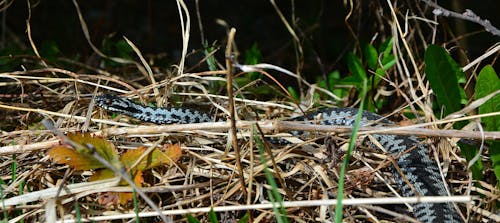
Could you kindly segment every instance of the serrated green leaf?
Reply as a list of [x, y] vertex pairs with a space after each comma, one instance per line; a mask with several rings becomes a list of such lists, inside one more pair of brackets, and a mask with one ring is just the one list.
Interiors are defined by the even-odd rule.
[[435, 45], [430, 45], [425, 52], [425, 70], [431, 87], [436, 97], [438, 106], [440, 107], [444, 106], [444, 115], [447, 115], [461, 109], [461, 95], [460, 91], [464, 90], [458, 86], [457, 76], [461, 76], [464, 74], [458, 65], [442, 47]]
[[[478, 99], [488, 95], [500, 89], [500, 80], [491, 65], [487, 65], [480, 71], [475, 87], [475, 93], [476, 99]], [[487, 101], [479, 107], [479, 113], [483, 114], [500, 111], [500, 95], [496, 95], [496, 96]], [[482, 121], [485, 125], [485, 129], [488, 131], [496, 131], [500, 130], [500, 116], [494, 116], [492, 117], [486, 117], [482, 118]]]
[[375, 69], [377, 65], [378, 59], [378, 55], [377, 51], [374, 46], [370, 44], [366, 44], [364, 48], [364, 54], [367, 64], [370, 69]]

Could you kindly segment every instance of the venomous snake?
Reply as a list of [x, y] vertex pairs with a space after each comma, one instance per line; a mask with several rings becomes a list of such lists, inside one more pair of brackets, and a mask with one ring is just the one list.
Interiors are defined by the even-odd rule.
[[[406, 183], [398, 171], [393, 167], [391, 168], [401, 192], [405, 196], [447, 196], [446, 187], [444, 183], [441, 179], [439, 168], [435, 161], [429, 158], [428, 151], [428, 145], [421, 143], [417, 137], [413, 136], [391, 135], [376, 135], [372, 135], [392, 156], [397, 157], [396, 162], [408, 181], [413, 185], [415, 191]], [[184, 108], [170, 108], [143, 106], [136, 103], [127, 98], [119, 97], [115, 95], [105, 94], [96, 97], [95, 100], [98, 106], [107, 110], [127, 115], [145, 122], [160, 124], [212, 122], [212, 116], [194, 109]], [[412, 205], [415, 218], [422, 222], [463, 222], [452, 203], [417, 203]], [[352, 108], [330, 108], [292, 119], [293, 120], [314, 120], [317, 124], [318, 122], [316, 117], [321, 116], [320, 124], [327, 125], [336, 125], [353, 126], [358, 109]], [[376, 120], [383, 119], [379, 115], [365, 111], [363, 111], [361, 125], [363, 126], [368, 125]], [[376, 125], [390, 124], [392, 122], [386, 121], [382, 121]], [[291, 134], [298, 135], [299, 131], [292, 131]]]

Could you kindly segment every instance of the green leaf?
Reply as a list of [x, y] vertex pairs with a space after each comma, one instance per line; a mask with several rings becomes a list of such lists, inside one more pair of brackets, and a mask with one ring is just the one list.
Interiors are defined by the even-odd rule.
[[328, 74], [327, 79], [328, 90], [334, 94], [341, 98], [345, 97], [349, 93], [349, 89], [345, 88], [340, 88], [336, 87], [336, 85], [341, 83], [341, 75], [339, 71], [337, 70], [335, 70]]
[[460, 91], [464, 90], [458, 86], [457, 76], [463, 76], [463, 73], [461, 69], [458, 65], [442, 47], [435, 45], [430, 45], [425, 52], [425, 62], [426, 66], [425, 70], [431, 87], [436, 97], [438, 106], [440, 107], [444, 106], [444, 115], [447, 115], [461, 109], [461, 95]]
[[78, 201], [79, 200], [75, 199], [74, 204], [75, 215], [75, 219], [79, 219], [78, 220], [82, 219], [82, 215], [80, 210], [80, 206]]
[[351, 53], [349, 53], [347, 57], [348, 67], [355, 79], [359, 80], [359, 83], [357, 84], [361, 84], [364, 79], [366, 79], [367, 76], [364, 68], [359, 58], [358, 58], [354, 55]]
[[[245, 64], [252, 65], [259, 63], [261, 60], [262, 56], [257, 44], [258, 43], [254, 43], [251, 48], [245, 51]], [[262, 77], [262, 74], [258, 72], [251, 72], [250, 75], [251, 79], [254, 80], [258, 79]]]
[[[117, 41], [113, 40], [113, 36], [107, 36], [103, 41], [102, 47], [101, 50], [105, 55], [112, 57], [116, 57], [125, 59], [130, 60], [132, 60], [134, 54], [134, 50], [133, 49], [126, 41], [122, 39]], [[104, 60], [107, 66], [117, 67], [126, 66], [125, 64], [116, 62], [116, 61], [110, 59], [106, 59]]]
[[341, 84], [348, 85], [352, 85], [359, 89], [360, 87], [361, 89], [363, 81], [367, 79], [367, 75], [364, 68], [361, 63], [360, 59], [351, 53], [349, 53], [347, 57], [347, 61], [349, 70], [351, 71], [352, 75], [345, 78], [339, 83]]
[[375, 69], [377, 65], [378, 59], [378, 55], [377, 51], [374, 46], [370, 44], [366, 44], [364, 48], [364, 55], [369, 68], [371, 69]]
[[17, 178], [17, 155], [15, 154], [14, 153], [11, 165], [11, 182], [16, 182]]
[[51, 40], [47, 40], [47, 41], [42, 42], [40, 53], [43, 58], [50, 61], [54, 61], [60, 53], [60, 50], [55, 41]]
[[[478, 99], [488, 95], [500, 89], [500, 80], [497, 75], [494, 69], [490, 65], [486, 65], [480, 72], [475, 86], [475, 93], [476, 99]], [[496, 95], [496, 96], [487, 101], [479, 107], [479, 113], [483, 114], [500, 111], [500, 95]], [[496, 131], [500, 130], [500, 116], [493, 116], [491, 117], [486, 117], [482, 118], [482, 121], [485, 125], [485, 129], [488, 131]]]
[[198, 220], [190, 214], [187, 214], [186, 217], [188, 222], [191, 223], [200, 223], [200, 221]]
[[490, 146], [490, 150], [489, 148], [490, 154], [490, 158], [492, 162], [493, 169], [498, 182], [500, 185], [500, 142], [498, 141], [493, 141]]
[[295, 90], [293, 87], [289, 86], [288, 88], [287, 86], [287, 89], [289, 93], [294, 99], [298, 101], [300, 100], [300, 96]]
[[[500, 80], [497, 75], [493, 68], [489, 64], [480, 71], [476, 84], [475, 89], [475, 93], [476, 99], [478, 99], [488, 95], [500, 89]], [[494, 172], [500, 185], [500, 144], [497, 140], [490, 143], [490, 147], [489, 151], [492, 164]], [[485, 102], [479, 107], [479, 113], [483, 114], [500, 111], [500, 95], [497, 95]], [[483, 117], [482, 120], [485, 126], [485, 130], [490, 131], [500, 131], [500, 116], [492, 116], [490, 117]]]
[[340, 80], [341, 78], [340, 72], [337, 70], [335, 70], [328, 74], [327, 79], [327, 86], [330, 91], [332, 91], [336, 89], [335, 86]]
[[248, 223], [249, 221], [249, 215], [248, 213], [244, 213], [246, 214], [236, 222], [239, 223]]
[[[266, 157], [266, 150], [261, 138], [258, 133], [260, 129], [258, 129], [256, 125], [252, 125], [253, 134], [255, 142], [255, 146], [256, 146], [259, 152], [261, 163], [264, 167], [264, 175], [268, 183], [271, 187], [271, 191], [267, 190], [269, 199], [273, 204], [273, 209], [277, 223], [288, 223], [289, 221], [287, 215], [286, 210], [283, 205], [283, 198], [280, 193], [276, 182], [273, 175], [267, 166], [268, 160]], [[270, 153], [270, 159], [274, 159]]]
[[209, 214], [209, 221], [212, 223], [218, 223], [217, 215], [216, 214], [213, 210], [213, 208], [211, 208]]
[[392, 37], [383, 42], [379, 47], [379, 48], [378, 52], [382, 52], [382, 53], [384, 57], [392, 54], [393, 41]]
[[392, 52], [393, 47], [393, 43], [392, 38], [390, 38], [380, 45], [379, 50], [380, 53], [381, 51], [381, 67], [385, 70], [389, 69], [394, 66], [396, 62], [394, 54]]
[[383, 60], [382, 61], [382, 65], [383, 69], [387, 70], [388, 69], [389, 69], [395, 65], [396, 63], [395, 56], [391, 54], [390, 55], [384, 56]]
[[[469, 161], [473, 159], [477, 154], [479, 150], [477, 146], [468, 144], [462, 143], [459, 142], [462, 154], [464, 155], [467, 161]], [[482, 175], [483, 167], [481, 159], [477, 159], [479, 160], [471, 166], [472, 175], [474, 180], [482, 180]]]
[[126, 59], [131, 59], [133, 58], [132, 55], [134, 52], [133, 48], [124, 40], [118, 40], [115, 45], [116, 50], [117, 54], [118, 57]]
[[254, 43], [251, 48], [250, 48], [245, 51], [245, 64], [253, 65], [259, 63], [262, 57], [261, 53], [258, 47], [257, 43]]
[[318, 79], [316, 82], [316, 84], [319, 86], [317, 87], [328, 89], [326, 82], [326, 81], [319, 78]]
[[[207, 58], [206, 62], [208, 66], [210, 71], [214, 71], [217, 70], [217, 66], [214, 55], [212, 55], [208, 58]], [[216, 49], [213, 45], [211, 46], [210, 47], [206, 41], [202, 43], [204, 44], [203, 45], [204, 51], [205, 56], [208, 56]]]

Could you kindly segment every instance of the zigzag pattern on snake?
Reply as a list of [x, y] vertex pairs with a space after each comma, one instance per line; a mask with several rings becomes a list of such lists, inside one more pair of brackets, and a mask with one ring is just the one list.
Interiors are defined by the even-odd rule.
[[[392, 168], [396, 182], [400, 188], [401, 192], [404, 196], [447, 196], [444, 182], [441, 179], [439, 169], [435, 161], [429, 158], [428, 151], [428, 145], [420, 143], [419, 138], [412, 136], [390, 135], [372, 135], [391, 155], [396, 157], [403, 152], [408, 151], [396, 160], [398, 165], [408, 180], [416, 190], [417, 194], [413, 191], [396, 170]], [[98, 106], [110, 111], [117, 112], [147, 122], [159, 124], [212, 122], [213, 120], [210, 115], [193, 109], [181, 108], [164, 108], [145, 106], [135, 103], [129, 99], [107, 94], [96, 96], [96, 102]], [[417, 203], [412, 205], [415, 218], [422, 222], [463, 222], [455, 209], [451, 203]], [[330, 108], [292, 119], [298, 121], [313, 120], [317, 123], [317, 116], [321, 117], [320, 123], [324, 125], [336, 125], [353, 126], [358, 109], [352, 108]], [[376, 114], [365, 111], [363, 111], [361, 125], [365, 126], [376, 120], [383, 118]], [[382, 121], [379, 125], [389, 124], [392, 122], [386, 121]], [[301, 133], [297, 131], [290, 132], [296, 135]]]

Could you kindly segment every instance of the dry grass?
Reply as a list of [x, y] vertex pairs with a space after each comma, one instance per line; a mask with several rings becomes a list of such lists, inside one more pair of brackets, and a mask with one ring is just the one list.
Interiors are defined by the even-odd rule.
[[[23, 217], [31, 221], [45, 221], [56, 215], [58, 219], [76, 219], [77, 213], [76, 204], [82, 220], [107, 221], [118, 219], [125, 222], [134, 217], [133, 206], [106, 207], [96, 203], [100, 193], [108, 191], [131, 191], [130, 187], [118, 187], [109, 182], [87, 183], [89, 171], [74, 171], [65, 166], [55, 165], [45, 153], [47, 149], [60, 143], [59, 139], [39, 123], [42, 118], [52, 120], [60, 132], [87, 131], [110, 140], [122, 151], [142, 146], [158, 146], [170, 143], [182, 143], [183, 157], [175, 166], [156, 169], [146, 175], [142, 190], [164, 211], [165, 216], [176, 221], [185, 220], [184, 214], [189, 213], [206, 222], [210, 206], [220, 213], [220, 222], [231, 221], [249, 212], [254, 222], [272, 221], [275, 217], [266, 192], [272, 187], [265, 179], [259, 153], [254, 141], [251, 126], [257, 122], [267, 135], [287, 136], [294, 144], [284, 145], [266, 144], [273, 149], [268, 151], [269, 166], [278, 184], [278, 190], [285, 198], [288, 217], [293, 221], [302, 222], [331, 221], [340, 165], [345, 149], [349, 128], [299, 124], [280, 120], [302, 114], [301, 110], [312, 110], [312, 100], [302, 100], [300, 104], [252, 99], [231, 98], [210, 93], [214, 82], [227, 80], [225, 75], [232, 70], [185, 73], [184, 61], [188, 50], [183, 51], [183, 58], [171, 76], [165, 72], [153, 72], [137, 47], [132, 46], [141, 62], [116, 60], [136, 68], [135, 75], [125, 77], [94, 68], [87, 74], [47, 66], [43, 69], [1, 73], [0, 77], [12, 80], [0, 85], [19, 88], [16, 98], [0, 102], [0, 109], [9, 117], [2, 126], [9, 130], [0, 134], [0, 172], [3, 200], [19, 197], [15, 204], [0, 209], [12, 223]], [[394, 53], [399, 58], [396, 67], [386, 74], [384, 86], [378, 89], [374, 98], [387, 97], [395, 94], [404, 102], [395, 114], [405, 111], [412, 111], [421, 115], [422, 119], [413, 121], [421, 125], [389, 128], [362, 128], [359, 134], [363, 136], [383, 132], [398, 134], [430, 136], [434, 146], [429, 156], [440, 158], [442, 170], [451, 188], [450, 193], [457, 197], [392, 199], [397, 192], [389, 170], [390, 160], [383, 151], [361, 145], [354, 151], [346, 177], [344, 218], [348, 222], [373, 221], [396, 218], [408, 221], [407, 203], [429, 201], [456, 201], [464, 216], [469, 219], [499, 221], [500, 217], [490, 212], [499, 198], [495, 181], [485, 177], [484, 181], [473, 182], [467, 170], [467, 163], [456, 146], [456, 137], [496, 139], [500, 137], [498, 132], [480, 133], [469, 130], [450, 130], [457, 116], [439, 119], [432, 114], [432, 95], [422, 73], [421, 48], [416, 45], [425, 42], [429, 34], [418, 27], [435, 23], [416, 16], [410, 20], [390, 5], [383, 29], [390, 30], [394, 43]], [[234, 126], [229, 122], [160, 126], [141, 123], [124, 116], [113, 117], [91, 103], [91, 96], [101, 92], [108, 92], [128, 96], [137, 96], [141, 101], [163, 103], [179, 97], [185, 102], [212, 108], [213, 113], [226, 120], [230, 113], [229, 104], [233, 105], [237, 115], [233, 120]], [[297, 72], [285, 71], [304, 85], [305, 98], [311, 98], [311, 93], [328, 91], [305, 81]], [[144, 221], [158, 222], [158, 213], [142, 201], [137, 208]], [[317, 132], [306, 139], [289, 136], [288, 130], [313, 130]], [[183, 38], [186, 50], [189, 37], [189, 12], [184, 10]], [[54, 193], [58, 187], [77, 185], [65, 193]], [[236, 133], [237, 151], [230, 137], [231, 130]], [[332, 99], [314, 103], [333, 105], [336, 100]], [[35, 95], [23, 96], [34, 87], [38, 89]], [[31, 198], [22, 195], [36, 192], [39, 197]], [[304, 53], [300, 47], [297, 51], [299, 61]], [[483, 158], [486, 167], [489, 161], [486, 151]], [[86, 26], [82, 18], [81, 23], [88, 38]], [[356, 106], [357, 101], [349, 102], [343, 98], [349, 105]], [[490, 178], [492, 170], [487, 169], [485, 174]], [[360, 13], [356, 7], [352, 5], [353, 13]], [[259, 66], [246, 68], [259, 71]], [[391, 86], [394, 90], [386, 91], [385, 86]], [[180, 9], [184, 9], [182, 1], [178, 1]], [[294, 30], [286, 23], [289, 32]], [[279, 70], [284, 68], [265, 66]], [[293, 37], [300, 43], [294, 32]]]

